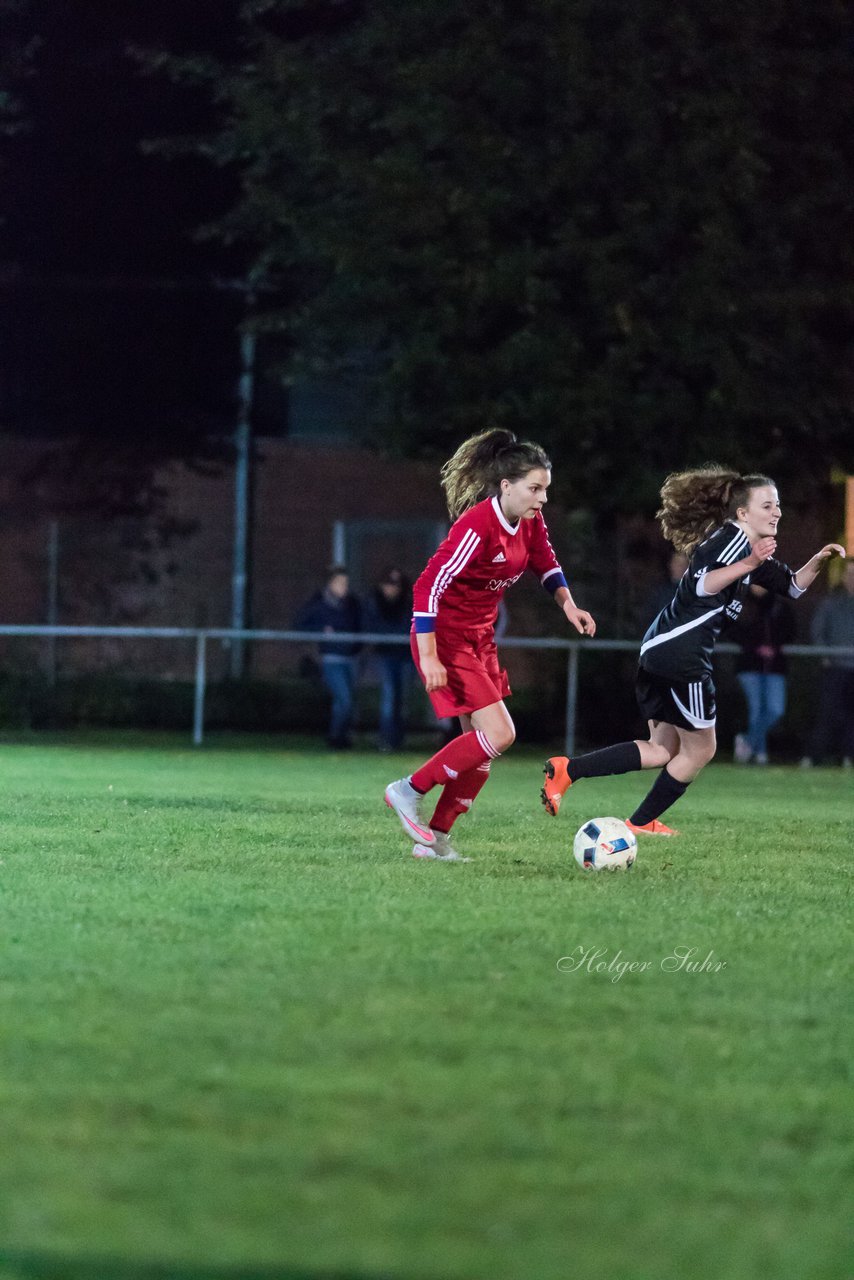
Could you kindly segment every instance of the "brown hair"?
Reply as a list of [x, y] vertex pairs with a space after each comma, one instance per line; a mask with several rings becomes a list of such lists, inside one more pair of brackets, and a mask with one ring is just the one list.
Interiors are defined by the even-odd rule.
[[551, 470], [551, 463], [543, 448], [532, 442], [518, 440], [514, 433], [506, 429], [494, 428], [467, 439], [441, 468], [441, 480], [451, 518], [456, 519], [482, 499], [498, 494], [502, 479], [516, 481], [535, 468]]
[[697, 469], [669, 475], [661, 489], [662, 506], [656, 515], [664, 535], [676, 549], [690, 555], [694, 548], [715, 528], [729, 518], [733, 518], [739, 508], [745, 506], [753, 489], [764, 486], [775, 486], [775, 482], [766, 476], [757, 474], [745, 476], [718, 464], [711, 463]]

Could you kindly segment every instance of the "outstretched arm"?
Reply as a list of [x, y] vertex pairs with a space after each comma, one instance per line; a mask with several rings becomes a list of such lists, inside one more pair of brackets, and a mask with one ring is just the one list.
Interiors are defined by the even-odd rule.
[[561, 585], [554, 593], [555, 601], [562, 610], [569, 621], [579, 633], [593, 637], [596, 630], [596, 624], [591, 614], [577, 607], [568, 588]]
[[808, 561], [794, 576], [794, 581], [798, 587], [804, 590], [812, 583], [823, 566], [824, 562], [835, 554], [845, 558], [846, 553], [844, 548], [839, 544], [827, 544]]

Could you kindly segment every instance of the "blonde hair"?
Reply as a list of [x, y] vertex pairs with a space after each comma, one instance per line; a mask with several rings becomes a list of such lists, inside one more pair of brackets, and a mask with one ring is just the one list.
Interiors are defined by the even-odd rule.
[[511, 430], [494, 428], [471, 437], [462, 444], [441, 468], [441, 484], [444, 489], [450, 518], [454, 520], [478, 502], [499, 492], [502, 479], [515, 481], [537, 468], [551, 470], [551, 462], [543, 449], [533, 442], [519, 441]]
[[660, 493], [662, 505], [656, 515], [664, 535], [676, 549], [689, 555], [704, 538], [727, 519], [735, 516], [739, 508], [745, 506], [753, 489], [767, 485], [775, 487], [774, 480], [759, 474], [745, 476], [718, 464], [711, 463], [697, 469], [669, 475], [665, 481]]

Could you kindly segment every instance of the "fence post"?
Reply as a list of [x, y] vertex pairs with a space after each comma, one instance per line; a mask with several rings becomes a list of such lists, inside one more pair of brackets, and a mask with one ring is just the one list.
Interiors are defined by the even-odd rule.
[[198, 632], [196, 639], [196, 662], [194, 708], [193, 737], [193, 745], [197, 746], [202, 744], [204, 727], [204, 711], [206, 680], [206, 636], [205, 632]]
[[578, 646], [574, 643], [568, 652], [567, 676], [566, 713], [565, 746], [565, 754], [570, 757], [574, 754], [577, 711], [578, 673]]
[[[59, 521], [53, 518], [49, 521], [48, 536], [48, 581], [47, 604], [47, 625], [54, 627], [58, 625], [58, 609], [59, 579], [58, 570], [59, 548]], [[54, 635], [48, 638], [47, 661], [47, 670], [48, 682], [51, 688], [55, 687], [57, 676], [57, 640]]]

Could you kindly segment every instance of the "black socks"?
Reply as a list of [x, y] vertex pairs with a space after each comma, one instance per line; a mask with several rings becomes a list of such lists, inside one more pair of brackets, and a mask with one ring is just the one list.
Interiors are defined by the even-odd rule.
[[583, 778], [590, 778], [624, 773], [641, 769], [641, 761], [640, 750], [636, 742], [632, 741], [615, 745], [577, 757], [571, 757], [568, 766], [568, 772], [573, 782]]
[[629, 819], [635, 826], [645, 826], [657, 818], [676, 802], [684, 793], [690, 783], [679, 781], [670, 775], [666, 767], [661, 772], [647, 795]]

